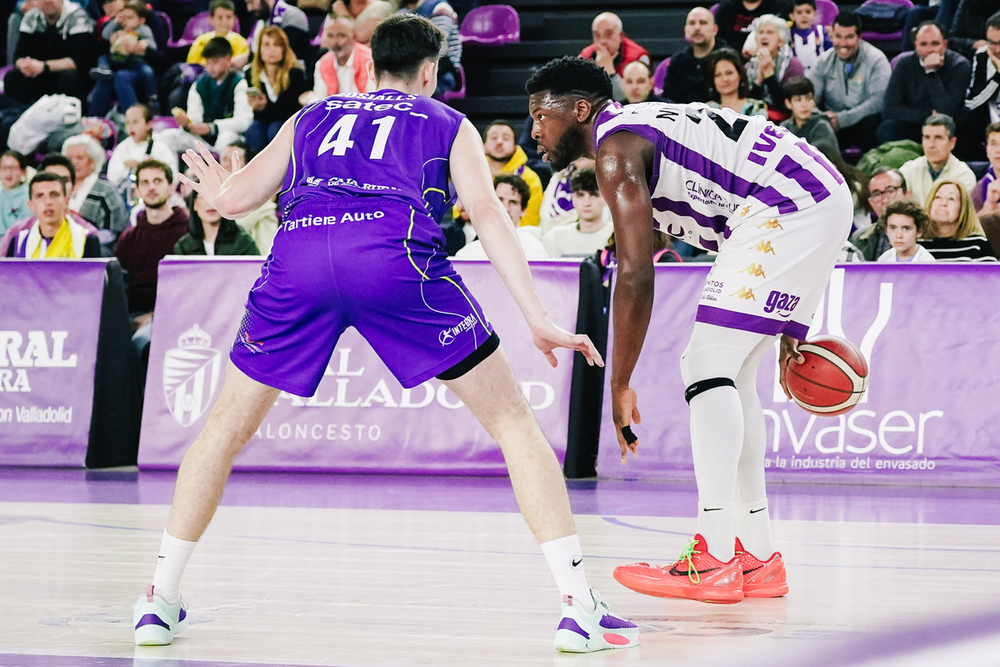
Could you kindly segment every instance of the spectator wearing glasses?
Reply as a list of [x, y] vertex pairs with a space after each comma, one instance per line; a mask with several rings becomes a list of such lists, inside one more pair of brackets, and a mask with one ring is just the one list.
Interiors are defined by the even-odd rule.
[[977, 155], [981, 155], [979, 144], [982, 134], [981, 130], [990, 124], [1000, 122], [1000, 12], [996, 12], [987, 20], [985, 29], [986, 35], [985, 43], [976, 51], [972, 59], [971, 79], [965, 95], [965, 108], [968, 112], [963, 124], [963, 130], [958, 149], [960, 154], [970, 159], [978, 159]]
[[[881, 219], [887, 206], [892, 203], [910, 197], [905, 178], [896, 168], [882, 167], [877, 170], [869, 180], [868, 186], [869, 190], [868, 203], [876, 219]], [[874, 261], [892, 247], [884, 229], [879, 224], [874, 224], [866, 228], [859, 230], [850, 238], [850, 242], [860, 250], [866, 261]]]

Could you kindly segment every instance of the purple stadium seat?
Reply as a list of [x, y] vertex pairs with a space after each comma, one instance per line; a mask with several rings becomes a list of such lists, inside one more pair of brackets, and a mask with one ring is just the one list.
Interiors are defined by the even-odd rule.
[[3, 80], [7, 74], [13, 69], [13, 65], [7, 65], [0, 68], [0, 94], [3, 94], [4, 90]]
[[900, 53], [893, 57], [890, 61], [890, 68], [894, 69], [900, 59], [905, 55], [913, 53], [913, 51], [905, 51]]
[[[873, 31], [863, 31], [862, 38], [867, 41], [875, 43], [901, 43], [903, 36], [903, 30], [890, 33], [881, 33]], [[875, 4], [904, 6], [910, 8], [914, 7], [912, 0], [866, 0], [859, 8], [866, 5]]]
[[461, 23], [459, 31], [462, 43], [474, 43], [490, 46], [501, 46], [508, 43], [516, 43], [520, 41], [520, 27], [518, 14], [513, 7], [506, 5], [484, 5], [471, 9]]
[[710, 12], [714, 15], [719, 7], [719, 3], [716, 3], [710, 7]]
[[152, 123], [152, 133], [157, 134], [167, 129], [177, 128], [178, 126], [176, 120], [171, 116], [154, 116]]
[[466, 97], [466, 85], [464, 69], [460, 63], [457, 68], [460, 81], [458, 89], [451, 91], [447, 91], [442, 94], [441, 101], [447, 103], [454, 99], [460, 99]]
[[831, 26], [833, 22], [840, 10], [837, 4], [832, 0], [816, 0], [817, 4], [817, 22], [822, 25], [827, 26]]
[[167, 27], [168, 33], [168, 45], [173, 44], [173, 28], [172, 21], [170, 17], [166, 12], [160, 11], [153, 11], [159, 18], [161, 18]]
[[[214, 28], [211, 23], [211, 15], [207, 10], [196, 14], [189, 19], [180, 38], [168, 45], [174, 48], [188, 48], [202, 34], [212, 31]], [[238, 20], [233, 29], [236, 33], [240, 31]]]
[[653, 93], [656, 95], [662, 95], [664, 87], [666, 73], [670, 60], [669, 56], [661, 62], [656, 68], [653, 75]]

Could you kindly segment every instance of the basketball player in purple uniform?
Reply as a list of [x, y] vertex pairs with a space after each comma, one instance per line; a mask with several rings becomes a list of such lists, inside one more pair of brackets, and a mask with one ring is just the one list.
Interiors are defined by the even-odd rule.
[[564, 347], [582, 352], [590, 363], [603, 363], [588, 337], [569, 334], [548, 320], [508, 217], [496, 196], [477, 130], [464, 116], [427, 96], [435, 90], [442, 35], [427, 19], [405, 14], [380, 23], [371, 40], [375, 93], [334, 96], [308, 106], [287, 122], [273, 141], [245, 167], [227, 173], [203, 146], [183, 156], [198, 181], [184, 180], [226, 217], [238, 218], [278, 194], [283, 223], [259, 278], [250, 292], [223, 388], [205, 427], [183, 459], [152, 583], [134, 607], [135, 643], [142, 645], [167, 645], [188, 621], [178, 588], [182, 569], [217, 507], [235, 456], [252, 436], [281, 390], [305, 397], [315, 393], [339, 336], [348, 325], [358, 328], [405, 388], [437, 377], [463, 401], [501, 445], [520, 510], [541, 546], [562, 594], [562, 615], [556, 631], [555, 648], [578, 653], [637, 645], [638, 627], [612, 613], [586, 581], [579, 544], [560, 467], [515, 381], [506, 355], [481, 309], [447, 259], [438, 219], [449, 206], [449, 177], [463, 202], [488, 254], [529, 325], [534, 343], [554, 366], [553, 348]]
[[838, 172], [810, 145], [767, 121], [701, 105], [645, 104], [623, 106], [611, 101], [611, 85], [604, 71], [580, 58], [562, 58], [538, 70], [527, 82], [535, 140], [557, 170], [583, 155], [595, 157], [599, 186], [613, 214], [619, 263], [614, 298], [614, 345], [611, 380], [613, 412], [623, 463], [640, 445], [630, 426], [640, 420], [636, 396], [629, 383], [646, 336], [653, 300], [652, 232], [654, 228], [718, 254], [703, 290], [691, 339], [680, 361], [690, 412], [692, 448], [699, 499], [697, 535], [677, 563], [661, 568], [642, 563], [616, 568], [615, 577], [627, 587], [649, 595], [735, 603], [746, 597], [777, 597], [787, 592], [784, 564], [772, 541], [764, 483], [765, 424], [755, 380], [762, 356], [781, 335], [780, 365], [782, 382], [789, 358], [802, 363], [796, 341], [803, 339], [852, 223], [852, 197]]

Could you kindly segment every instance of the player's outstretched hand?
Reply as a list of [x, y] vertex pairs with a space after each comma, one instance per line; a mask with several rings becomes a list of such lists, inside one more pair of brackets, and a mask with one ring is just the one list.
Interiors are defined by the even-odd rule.
[[799, 340], [782, 334], [780, 341], [779, 360], [779, 383], [788, 399], [792, 401], [792, 397], [787, 387], [786, 379], [787, 366], [793, 358], [796, 364], [804, 363], [805, 359], [798, 349]]
[[639, 445], [639, 439], [631, 432], [631, 426], [633, 422], [637, 424], [641, 422], [641, 416], [637, 407], [637, 397], [635, 391], [627, 387], [623, 390], [612, 390], [612, 400], [613, 420], [615, 425], [617, 438], [621, 452], [621, 462], [623, 466], [627, 461], [629, 451], [636, 458]]
[[551, 366], [556, 367], [558, 362], [552, 351], [557, 348], [566, 348], [581, 352], [589, 365], [605, 366], [603, 359], [588, 336], [584, 334], [571, 334], [547, 319], [545, 321], [532, 327], [532, 342], [545, 356]]
[[[190, 187], [205, 199], [208, 204], [214, 208], [223, 183], [230, 174], [214, 157], [206, 146], [201, 142], [197, 142], [197, 152], [189, 148], [182, 156], [183, 160], [197, 179], [196, 181], [182, 174], [178, 175], [179, 180]], [[241, 166], [239, 162], [238, 154], [234, 153], [233, 158], [233, 171], [238, 171]]]

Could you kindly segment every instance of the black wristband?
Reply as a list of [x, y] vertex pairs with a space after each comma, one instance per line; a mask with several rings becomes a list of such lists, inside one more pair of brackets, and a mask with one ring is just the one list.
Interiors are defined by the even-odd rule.
[[638, 437], [631, 431], [630, 425], [626, 425], [621, 428], [621, 432], [627, 444], [631, 444], [637, 441]]

